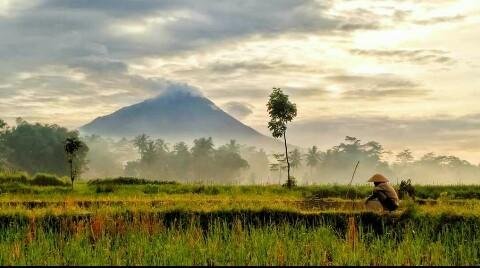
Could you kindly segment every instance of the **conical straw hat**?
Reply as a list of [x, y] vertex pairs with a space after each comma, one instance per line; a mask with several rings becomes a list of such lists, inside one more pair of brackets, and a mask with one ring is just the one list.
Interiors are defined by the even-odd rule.
[[368, 181], [369, 182], [389, 182], [389, 180], [384, 176], [380, 174], [375, 174], [375, 175], [371, 177]]

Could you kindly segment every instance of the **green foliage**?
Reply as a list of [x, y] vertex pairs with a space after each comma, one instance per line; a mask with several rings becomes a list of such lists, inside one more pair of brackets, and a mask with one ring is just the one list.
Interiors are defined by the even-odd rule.
[[67, 183], [63, 181], [56, 176], [51, 174], [41, 173], [37, 173], [33, 178], [33, 179], [29, 181], [29, 184], [37, 186], [67, 186]]
[[17, 194], [32, 194], [37, 193], [37, 191], [28, 186], [23, 183], [19, 182], [11, 182], [7, 183], [4, 183], [0, 184], [0, 194], [4, 193]]
[[287, 128], [287, 123], [292, 121], [296, 117], [297, 113], [297, 109], [296, 105], [289, 100], [288, 95], [284, 94], [280, 88], [273, 88], [273, 91], [270, 95], [269, 100], [267, 104], [267, 110], [271, 119], [268, 125], [269, 128], [272, 133], [273, 137], [278, 138], [282, 137], [285, 133]]
[[202, 194], [213, 195], [217, 195], [221, 192], [219, 188], [215, 186], [205, 186], [201, 185], [194, 188], [192, 192], [196, 194]]
[[91, 185], [146, 185], [150, 184], [157, 185], [174, 185], [178, 183], [174, 181], [167, 181], [149, 180], [132, 177], [117, 177], [119, 178], [102, 179], [98, 179], [89, 181], [88, 184]]
[[406, 180], [402, 180], [400, 184], [398, 192], [399, 196], [401, 199], [407, 196], [411, 198], [415, 199], [415, 189], [413, 185], [412, 184], [410, 179]]
[[115, 191], [115, 187], [114, 189], [113, 185], [97, 185], [96, 188], [95, 192], [98, 194], [107, 193], [113, 193]]
[[127, 266], [152, 265], [206, 266], [211, 265], [260, 266], [287, 266], [340, 265], [347, 266], [408, 265], [444, 265], [453, 266], [476, 265], [478, 261], [480, 238], [478, 217], [454, 217], [450, 216], [405, 218], [397, 220], [372, 214], [362, 214], [357, 216], [359, 232], [355, 247], [350, 246], [344, 237], [348, 215], [336, 213], [309, 215], [273, 210], [255, 212], [249, 211], [220, 211], [204, 213], [194, 213], [182, 209], [163, 213], [131, 211], [116, 214], [76, 215], [46, 215], [33, 219], [21, 214], [0, 216], [0, 236], [2, 240], [0, 254], [0, 265], [95, 265], [100, 266], [123, 265]]
[[267, 110], [271, 119], [268, 123], [268, 127], [271, 132], [274, 138], [279, 138], [283, 136], [284, 140], [285, 150], [285, 154], [287, 165], [287, 181], [286, 185], [289, 187], [295, 186], [295, 182], [291, 180], [290, 171], [290, 165], [289, 156], [286, 136], [287, 124], [293, 120], [297, 115], [297, 109], [296, 105], [289, 100], [288, 95], [284, 94], [280, 88], [273, 88], [273, 91], [270, 95], [269, 100], [267, 104]]
[[0, 184], [13, 183], [17, 183], [26, 184], [28, 179], [28, 175], [26, 173], [22, 172], [17, 172], [13, 173], [0, 173]]
[[[56, 174], [61, 176], [69, 174], [68, 167], [64, 164], [67, 158], [64, 148], [64, 142], [67, 137], [78, 137], [78, 132], [71, 132], [64, 128], [54, 125], [31, 124], [21, 119], [17, 119], [17, 126], [13, 127], [2, 134], [3, 146], [7, 148], [6, 161], [13, 166], [20, 170], [24, 170], [29, 173], [44, 172]], [[79, 159], [85, 158], [85, 154], [79, 157]]]
[[82, 173], [86, 166], [86, 162], [85, 157], [89, 149], [88, 149], [87, 145], [78, 138], [76, 135], [66, 138], [64, 147], [67, 157], [69, 165], [70, 171], [70, 176], [72, 187], [75, 179]]
[[160, 187], [157, 185], [151, 185], [149, 184], [145, 186], [143, 190], [143, 193], [148, 194], [156, 194], [160, 193]]

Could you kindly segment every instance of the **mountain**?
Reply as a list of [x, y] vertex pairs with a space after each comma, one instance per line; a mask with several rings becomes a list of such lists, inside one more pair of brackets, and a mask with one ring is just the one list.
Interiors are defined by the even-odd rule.
[[262, 147], [266, 149], [278, 149], [281, 144], [273, 139], [265, 136], [234, 118], [225, 112], [208, 99], [195, 92], [181, 91], [169, 91], [156, 97], [131, 106], [125, 107], [109, 115], [98, 118], [80, 128], [81, 134], [95, 134], [107, 137], [118, 138], [124, 137], [131, 138], [143, 133], [155, 138], [161, 138], [170, 142], [176, 142], [181, 141], [190, 142], [199, 137], [212, 137], [216, 145], [235, 139], [240, 143]]

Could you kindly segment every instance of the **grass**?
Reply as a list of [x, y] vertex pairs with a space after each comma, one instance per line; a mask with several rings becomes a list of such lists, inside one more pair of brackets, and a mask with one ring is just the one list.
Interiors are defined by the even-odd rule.
[[[241, 186], [185, 184], [162, 182], [149, 183], [143, 180], [124, 178], [88, 183], [78, 182], [72, 190], [70, 186], [47, 186], [31, 185], [32, 178], [18, 176], [3, 180], [0, 175], [0, 265], [462, 265], [477, 264], [480, 256], [480, 203], [478, 186], [416, 186], [418, 201], [403, 201], [398, 212], [387, 214], [366, 211], [362, 199], [371, 193], [372, 187], [365, 185], [353, 189], [339, 185], [324, 185], [297, 187], [291, 190], [276, 185], [260, 186]], [[349, 220], [353, 217], [358, 225], [349, 225]], [[355, 198], [353, 202], [345, 197]], [[353, 230], [353, 236], [346, 235]]]
[[[446, 224], [440, 224], [441, 218], [425, 218], [405, 219], [398, 225], [387, 225], [381, 233], [370, 230], [371, 226], [360, 225], [357, 243], [353, 246], [345, 237], [344, 228], [338, 227], [332, 219], [325, 218], [309, 222], [308, 218], [297, 214], [296, 218], [287, 213], [273, 217], [287, 217], [273, 221], [266, 219], [262, 222], [245, 222], [241, 213], [229, 218], [223, 218], [221, 214], [207, 214], [189, 215], [177, 211], [154, 216], [143, 214], [126, 214], [122, 217], [112, 218], [101, 214], [73, 221], [72, 217], [54, 221], [36, 222], [32, 220], [24, 220], [23, 224], [13, 225], [0, 229], [0, 265], [224, 265], [461, 265], [478, 263], [480, 240], [477, 218], [470, 219], [452, 220]], [[259, 214], [251, 214], [249, 220], [259, 216]], [[362, 221], [366, 221], [370, 215], [364, 215]], [[346, 215], [339, 215], [336, 219], [340, 219]]]

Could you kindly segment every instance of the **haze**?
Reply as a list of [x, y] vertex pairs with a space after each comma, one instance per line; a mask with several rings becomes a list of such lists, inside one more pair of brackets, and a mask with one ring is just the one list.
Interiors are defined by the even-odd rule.
[[453, 154], [477, 164], [480, 160], [478, 137], [480, 133], [480, 53], [480, 3], [476, 1], [298, 1], [201, 1], [197, 0], [171, 1], [54, 1], [0, 0], [0, 117], [13, 125], [17, 116], [33, 122], [53, 123], [76, 128], [100, 116], [159, 94], [171, 83], [198, 89], [209, 99], [244, 123], [267, 135], [267, 116], [265, 104], [272, 87], [282, 87], [299, 106], [299, 116], [289, 130], [290, 143], [302, 146], [317, 145], [323, 150], [341, 142], [347, 134], [366, 141], [375, 140], [394, 152], [409, 147], [417, 156], [432, 151], [441, 154]]

